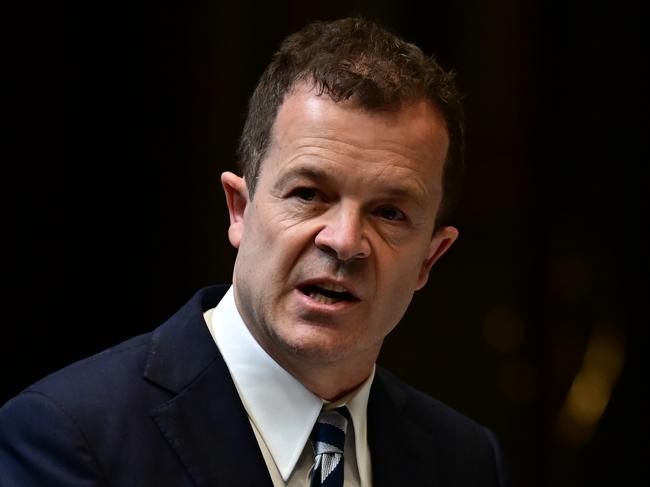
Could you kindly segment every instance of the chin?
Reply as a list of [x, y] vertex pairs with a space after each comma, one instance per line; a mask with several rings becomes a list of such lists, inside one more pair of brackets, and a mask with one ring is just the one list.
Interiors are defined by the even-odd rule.
[[278, 337], [282, 344], [285, 351], [302, 361], [309, 362], [328, 363], [340, 361], [352, 355], [358, 354], [357, 348], [354, 343], [349, 343], [349, 336], [347, 341], [335, 333], [328, 333], [329, 330], [309, 330], [303, 334], [292, 333], [290, 337]]
[[338, 364], [347, 367], [357, 363], [357, 367], [364, 367], [369, 363], [374, 363], [379, 353], [383, 339], [377, 342], [360, 341], [358, 336], [354, 337], [332, 333], [315, 333], [313, 331], [302, 336], [294, 334], [283, 341], [285, 351], [291, 354], [295, 359], [307, 364]]

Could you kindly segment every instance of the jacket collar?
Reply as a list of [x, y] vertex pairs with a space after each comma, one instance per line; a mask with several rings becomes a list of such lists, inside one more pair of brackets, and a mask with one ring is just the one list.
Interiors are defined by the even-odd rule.
[[271, 486], [271, 480], [248, 418], [227, 368], [208, 330], [202, 314], [217, 304], [228, 288], [220, 286], [211, 286], [196, 293], [188, 303], [153, 333], [152, 343], [144, 373], [145, 379], [171, 392], [173, 396], [169, 401], [159, 405], [151, 411], [150, 415], [185, 467], [197, 486], [227, 485], [235, 487], [247, 485]]

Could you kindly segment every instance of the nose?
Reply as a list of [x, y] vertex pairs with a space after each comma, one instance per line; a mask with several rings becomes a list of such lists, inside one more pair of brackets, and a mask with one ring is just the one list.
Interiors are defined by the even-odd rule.
[[341, 261], [349, 261], [355, 259], [362, 259], [370, 256], [370, 244], [364, 232], [362, 219], [359, 211], [352, 208], [346, 208], [342, 207], [337, 209], [332, 208], [328, 214], [325, 222], [315, 238], [315, 245], [321, 250], [335, 257]]

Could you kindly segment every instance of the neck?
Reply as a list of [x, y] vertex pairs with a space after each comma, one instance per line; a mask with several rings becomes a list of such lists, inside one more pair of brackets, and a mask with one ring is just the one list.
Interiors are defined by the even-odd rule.
[[338, 363], [334, 364], [313, 364], [297, 360], [283, 360], [279, 358], [273, 357], [276, 361], [308, 389], [317, 396], [328, 401], [336, 401], [347, 395], [359, 387], [371, 375], [376, 357], [361, 365], [357, 360], [355, 364]]
[[322, 399], [330, 401], [336, 401], [360, 386], [370, 375], [372, 371], [383, 341], [368, 350], [354, 353], [347, 357], [338, 357], [322, 356], [309, 351], [300, 351], [287, 347], [280, 348], [272, 346], [265, 335], [256, 333], [248, 327], [252, 335], [264, 350], [283, 368], [292, 375], [309, 390]]

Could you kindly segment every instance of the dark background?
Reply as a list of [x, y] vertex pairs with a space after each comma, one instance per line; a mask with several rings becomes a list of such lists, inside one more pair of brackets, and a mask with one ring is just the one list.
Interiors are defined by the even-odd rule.
[[[229, 281], [234, 254], [226, 242], [227, 216], [219, 181], [220, 171], [234, 169], [234, 153], [249, 94], [279, 41], [311, 20], [361, 14], [378, 20], [458, 73], [468, 116], [467, 181], [456, 219], [461, 238], [434, 270], [428, 287], [419, 293], [403, 322], [389, 338], [379, 361], [413, 384], [495, 430], [505, 447], [518, 485], [545, 486], [617, 485], [635, 477], [649, 458], [648, 388], [641, 374], [647, 319], [641, 309], [646, 287], [639, 258], [645, 251], [640, 237], [647, 219], [638, 212], [643, 194], [642, 118], [645, 90], [636, 73], [640, 60], [634, 11], [608, 3], [570, 3], [557, 7], [541, 1], [469, 1], [417, 3], [388, 1], [230, 3], [202, 2], [69, 4], [45, 7], [31, 5], [4, 20], [12, 30], [5, 65], [5, 113], [10, 126], [4, 165], [5, 319], [1, 349], [2, 403], [35, 380], [71, 362], [157, 326], [203, 285]], [[597, 411], [571, 415], [567, 400], [572, 390]]]

